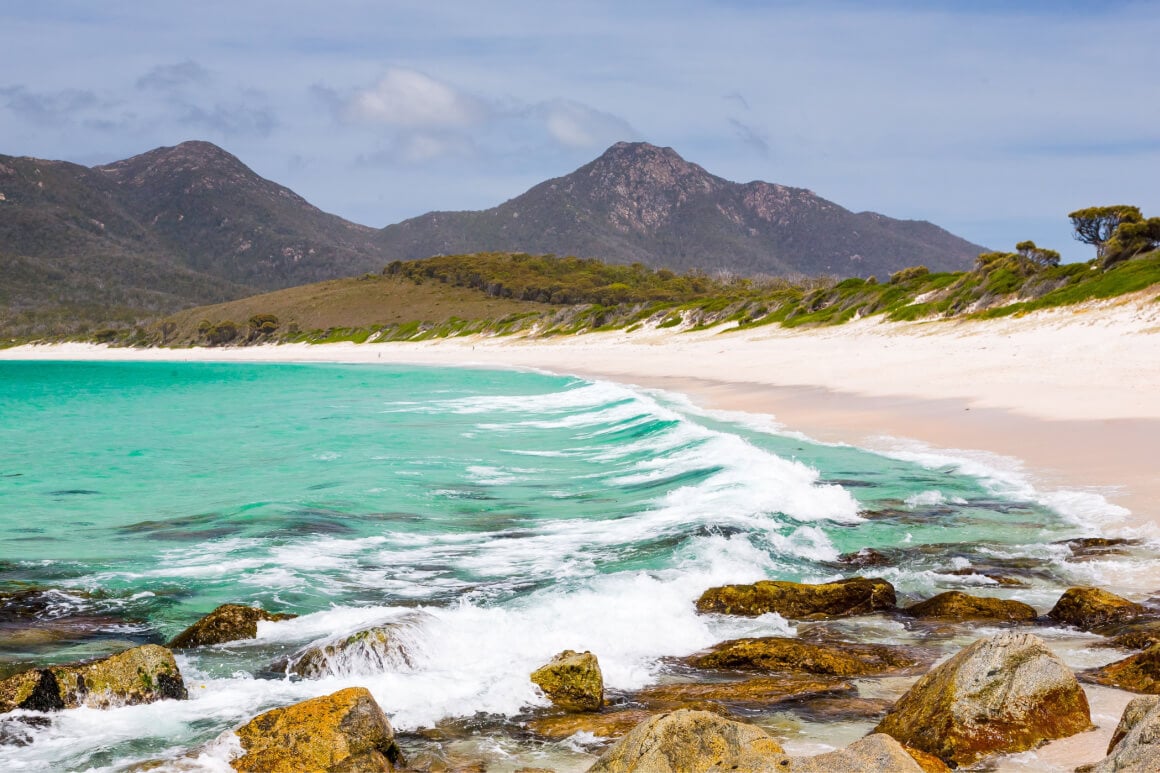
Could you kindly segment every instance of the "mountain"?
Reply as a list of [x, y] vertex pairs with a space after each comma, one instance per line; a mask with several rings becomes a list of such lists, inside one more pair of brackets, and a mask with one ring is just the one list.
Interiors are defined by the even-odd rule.
[[673, 150], [644, 143], [617, 143], [594, 161], [568, 175], [543, 182], [523, 194], [489, 210], [470, 212], [433, 212], [384, 228], [374, 241], [391, 259], [408, 260], [432, 255], [487, 251], [567, 254], [681, 269], [725, 269], [746, 274], [830, 274], [857, 276], [886, 275], [906, 266], [924, 264], [933, 271], [966, 269], [983, 249], [927, 222], [897, 220], [871, 212], [853, 213], [807, 190], [758, 181], [742, 184], [727, 181], [684, 159]]

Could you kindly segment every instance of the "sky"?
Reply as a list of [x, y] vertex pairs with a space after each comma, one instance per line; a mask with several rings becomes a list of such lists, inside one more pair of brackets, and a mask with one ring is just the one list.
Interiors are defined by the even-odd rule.
[[877, 2], [719, 0], [520, 2], [509, 0], [276, 0], [5, 0], [0, 5], [0, 153], [101, 164], [193, 138], [215, 142], [267, 178], [286, 185], [322, 209], [377, 228], [432, 210], [484, 209], [514, 197], [540, 181], [569, 173], [622, 139], [667, 146], [713, 173], [735, 181], [763, 180], [808, 189], [849, 209], [931, 221], [986, 247], [1006, 250], [1025, 238], [1061, 251], [1067, 259], [1089, 259], [1092, 249], [1073, 240], [1067, 213], [1089, 205], [1131, 203], [1160, 216], [1160, 2], [971, 1], [901, 0]]

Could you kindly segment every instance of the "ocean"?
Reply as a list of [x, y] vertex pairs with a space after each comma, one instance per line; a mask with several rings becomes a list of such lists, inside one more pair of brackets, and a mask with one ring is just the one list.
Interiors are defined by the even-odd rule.
[[[35, 592], [32, 608], [0, 610], [0, 678], [36, 664], [77, 661], [148, 642], [163, 643], [221, 603], [255, 604], [299, 618], [260, 626], [258, 639], [178, 654], [191, 700], [105, 710], [73, 709], [13, 730], [0, 746], [2, 770], [116, 770], [148, 760], [180, 760], [191, 769], [224, 769], [224, 750], [206, 743], [263, 710], [355, 685], [368, 686], [403, 738], [403, 749], [487, 759], [491, 771], [534, 765], [583, 770], [594, 759], [596, 740], [582, 735], [551, 743], [527, 734], [522, 722], [545, 704], [527, 675], [563, 648], [596, 653], [610, 693], [622, 695], [665, 678], [670, 660], [738, 636], [795, 635], [797, 627], [774, 614], [752, 619], [697, 615], [692, 602], [709, 586], [771, 578], [816, 582], [867, 573], [893, 582], [904, 604], [953, 588], [1026, 601], [1044, 613], [1069, 584], [1114, 584], [1141, 572], [1156, 555], [1147, 548], [1080, 561], [1061, 540], [1104, 532], [1123, 513], [1092, 492], [1038, 491], [1013, 464], [985, 457], [904, 445], [885, 453], [811, 441], [767, 417], [706, 411], [679, 395], [538, 372], [358, 365], [0, 362], [0, 593]], [[373, 625], [395, 625], [397, 648], [386, 658], [341, 659], [323, 679], [290, 679], [281, 664], [289, 654]], [[845, 622], [845, 634], [863, 641], [917, 641], [931, 634], [888, 618]], [[756, 718], [808, 744], [834, 737], [824, 726], [784, 713]], [[883, 553], [890, 565], [860, 571], [848, 556], [868, 547]], [[868, 729], [853, 721], [852, 738]]]

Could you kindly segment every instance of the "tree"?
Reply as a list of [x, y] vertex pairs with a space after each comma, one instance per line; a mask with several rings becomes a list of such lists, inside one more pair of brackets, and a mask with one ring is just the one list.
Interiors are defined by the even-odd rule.
[[1124, 222], [1119, 225], [1111, 238], [1106, 242], [1102, 265], [1106, 268], [1115, 264], [1160, 247], [1160, 217], [1154, 217], [1146, 220]]
[[1045, 268], [1059, 265], [1061, 258], [1060, 254], [1056, 251], [1038, 247], [1032, 240], [1027, 240], [1016, 244], [1016, 252], [1020, 255], [1038, 266]]
[[1091, 207], [1077, 210], [1069, 214], [1073, 226], [1075, 238], [1080, 241], [1095, 246], [1097, 250], [1097, 258], [1103, 259], [1105, 252], [1105, 245], [1123, 222], [1139, 222], [1144, 219], [1138, 207], [1125, 205], [1111, 205], [1113, 206]]

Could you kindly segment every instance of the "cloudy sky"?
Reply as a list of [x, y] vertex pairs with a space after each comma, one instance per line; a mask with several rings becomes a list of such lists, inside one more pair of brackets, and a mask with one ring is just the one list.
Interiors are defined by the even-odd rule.
[[620, 139], [667, 145], [716, 174], [738, 181], [758, 179], [807, 188], [848, 208], [933, 221], [987, 247], [1006, 248], [1025, 237], [1085, 260], [1090, 249], [1072, 240], [1066, 212], [1092, 204], [1131, 203], [1160, 215], [1160, 3], [989, 0], [864, 2], [723, 0], [540, 2], [448, 0], [200, 0], [5, 0], [0, 5], [0, 152], [98, 164], [189, 139], [209, 139], [325, 210], [377, 227], [434, 209], [483, 209], [517, 195], [541, 180], [571, 172]]

